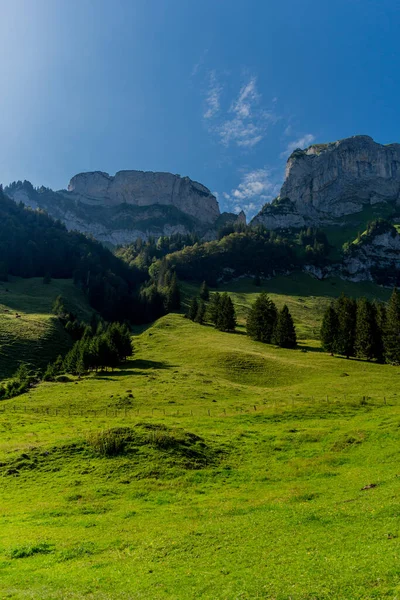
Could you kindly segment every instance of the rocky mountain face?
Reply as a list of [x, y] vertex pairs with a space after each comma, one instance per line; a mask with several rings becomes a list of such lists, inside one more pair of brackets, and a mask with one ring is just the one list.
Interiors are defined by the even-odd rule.
[[214, 239], [221, 224], [238, 220], [236, 215], [225, 213], [221, 215], [217, 200], [207, 187], [188, 178], [169, 173], [134, 171], [119, 171], [114, 177], [102, 172], [80, 173], [71, 179], [67, 190], [54, 191], [47, 188], [34, 189], [29, 182], [20, 182], [12, 184], [5, 189], [6, 193], [15, 200], [33, 208], [41, 208], [47, 211], [51, 216], [64, 222], [69, 230], [76, 230], [92, 235], [100, 241], [114, 245], [127, 244], [138, 238], [146, 239], [151, 236], [194, 233], [205, 239]]
[[304, 150], [298, 149], [294, 151], [287, 161], [285, 179], [278, 198], [273, 203], [265, 205], [261, 211], [253, 220], [252, 224], [261, 224], [270, 229], [341, 223], [343, 217], [362, 212], [366, 207], [380, 203], [391, 203], [396, 205], [400, 203], [400, 144], [380, 145], [369, 136], [360, 135], [326, 144], [315, 144]]

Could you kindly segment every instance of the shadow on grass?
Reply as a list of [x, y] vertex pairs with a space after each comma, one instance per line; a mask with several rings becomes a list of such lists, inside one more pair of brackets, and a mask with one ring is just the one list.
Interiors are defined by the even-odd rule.
[[171, 368], [174, 366], [164, 362], [139, 359], [131, 359], [133, 360], [128, 360], [120, 366], [119, 370], [111, 371], [97, 372], [96, 377], [97, 377], [103, 380], [114, 380], [122, 376], [131, 375], [144, 375], [149, 370], [162, 370]]

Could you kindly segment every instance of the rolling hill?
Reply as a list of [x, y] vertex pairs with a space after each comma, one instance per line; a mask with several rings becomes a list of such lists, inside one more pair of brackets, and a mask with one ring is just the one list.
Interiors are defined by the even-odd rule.
[[[249, 340], [240, 326], [236, 334], [220, 333], [211, 327], [195, 324], [178, 314], [167, 315], [134, 335], [134, 355], [122, 368], [60, 383], [42, 383], [26, 394], [0, 404], [0, 470], [4, 484], [0, 488], [0, 592], [3, 597], [45, 600], [66, 598], [113, 599], [127, 598], [184, 599], [268, 598], [317, 599], [394, 597], [399, 591], [398, 554], [398, 456], [400, 403], [396, 367], [334, 357], [321, 352], [315, 334], [324, 304], [340, 292], [338, 281], [318, 282], [303, 274], [269, 281], [264, 285], [278, 303], [289, 302], [302, 339], [298, 350], [285, 350]], [[237, 306], [241, 325], [257, 289], [243, 279], [227, 286]], [[347, 292], [385, 297], [387, 291], [372, 284], [348, 284]], [[187, 286], [184, 291], [189, 296], [195, 288]]]

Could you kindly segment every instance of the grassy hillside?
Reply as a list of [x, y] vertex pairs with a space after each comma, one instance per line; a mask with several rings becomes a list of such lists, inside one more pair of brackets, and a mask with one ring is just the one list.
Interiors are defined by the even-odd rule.
[[[266, 292], [280, 309], [286, 302], [295, 321], [299, 339], [318, 339], [322, 318], [326, 306], [343, 292], [355, 298], [364, 296], [370, 299], [376, 298], [383, 301], [387, 301], [392, 291], [369, 282], [354, 283], [336, 278], [325, 279], [320, 281], [302, 272], [276, 277], [270, 280], [263, 280], [260, 287], [254, 286], [251, 279], [243, 278], [220, 286], [217, 291], [222, 292], [227, 291], [231, 296], [235, 304], [239, 328], [244, 330], [248, 312], [258, 293], [262, 291]], [[189, 301], [190, 297], [199, 293], [199, 285], [183, 283], [183, 302], [185, 309]], [[211, 291], [215, 291], [214, 287]]]
[[56, 297], [61, 294], [65, 299], [68, 308], [83, 318], [90, 318], [91, 312], [82, 293], [73, 284], [71, 280], [52, 280], [50, 284], [44, 285], [41, 278], [24, 279], [20, 278], [11, 278], [10, 282], [0, 282], [0, 379], [10, 376], [22, 361], [35, 366], [44, 366], [59, 353], [67, 349], [70, 344], [70, 339], [51, 312], [52, 305]]
[[[400, 404], [397, 388], [398, 368], [331, 357], [319, 351], [317, 340], [304, 340], [299, 350], [284, 350], [251, 341], [241, 332], [228, 334], [190, 322], [181, 315], [168, 315], [134, 338], [135, 354], [122, 369], [62, 384], [44, 383], [25, 395], [0, 404], [0, 471], [4, 485], [0, 486], [0, 596], [16, 599], [192, 599], [269, 598], [278, 600], [395, 598], [400, 591], [398, 505], [398, 457]], [[297, 283], [274, 280], [267, 285], [278, 301], [297, 302], [300, 297], [309, 308], [293, 311], [306, 336], [320, 319], [313, 307], [339, 293], [336, 286], [299, 277]], [[248, 305], [246, 282], [233, 283], [230, 289], [243, 316]], [[113, 435], [117, 456], [104, 456], [98, 451], [111, 441], [107, 430], [119, 428]]]

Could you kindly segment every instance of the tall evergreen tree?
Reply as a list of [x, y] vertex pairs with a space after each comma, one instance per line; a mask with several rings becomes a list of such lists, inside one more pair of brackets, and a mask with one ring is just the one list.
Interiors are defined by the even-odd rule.
[[375, 301], [373, 304], [373, 308], [375, 313], [376, 329], [376, 342], [375, 356], [378, 362], [384, 362], [384, 337], [386, 329], [386, 307], [384, 303]]
[[389, 301], [386, 314], [386, 326], [384, 336], [384, 345], [386, 361], [392, 364], [399, 365], [400, 363], [400, 295], [397, 289], [395, 287]]
[[205, 303], [203, 299], [199, 299], [201, 300], [198, 303], [198, 308], [195, 320], [197, 323], [202, 324], [204, 323], [206, 311], [206, 307]]
[[247, 334], [255, 340], [265, 343], [271, 343], [277, 319], [277, 310], [275, 305], [271, 299], [263, 291], [257, 298], [250, 310], [247, 319]]
[[202, 284], [201, 286], [199, 295], [202, 300], [206, 302], [208, 302], [210, 297], [209, 289], [205, 280]]
[[176, 273], [173, 273], [170, 283], [168, 287], [166, 302], [166, 308], [168, 312], [180, 309], [181, 303], [180, 290], [177, 279]]
[[297, 345], [297, 340], [296, 333], [292, 317], [286, 304], [285, 304], [282, 309], [279, 313], [274, 333], [274, 340], [277, 345], [284, 348], [295, 348]]
[[198, 300], [196, 297], [192, 297], [189, 308], [188, 313], [188, 318], [193, 321], [195, 321], [198, 311]]
[[339, 327], [337, 345], [337, 352], [347, 358], [354, 355], [355, 334], [356, 322], [356, 304], [354, 300], [342, 294], [337, 301], [336, 306], [336, 310], [338, 315]]
[[323, 349], [333, 355], [337, 348], [339, 324], [338, 316], [334, 307], [333, 304], [330, 304], [325, 311], [320, 332], [320, 337]]
[[210, 302], [208, 306], [208, 310], [209, 320], [217, 327], [217, 323], [220, 305], [221, 299], [221, 295], [218, 293], [220, 292], [216, 292], [212, 294]]
[[375, 310], [372, 304], [366, 298], [362, 298], [357, 301], [356, 321], [355, 344], [355, 353], [357, 357], [364, 358], [370, 360], [377, 357], [379, 341], [378, 336], [378, 329]]
[[234, 331], [236, 326], [236, 318], [234, 306], [230, 297], [227, 293], [221, 295], [218, 313], [216, 327], [221, 331]]

